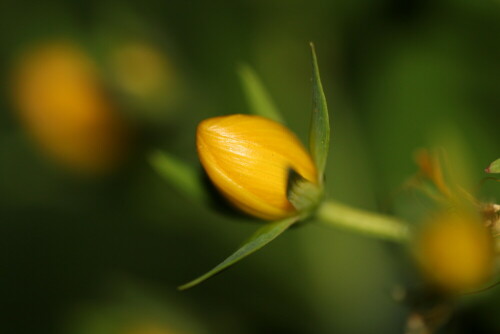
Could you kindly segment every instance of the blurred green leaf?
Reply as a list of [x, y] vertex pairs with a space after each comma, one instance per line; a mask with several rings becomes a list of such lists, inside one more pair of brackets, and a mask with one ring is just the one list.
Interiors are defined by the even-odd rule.
[[311, 122], [309, 136], [309, 140], [310, 150], [318, 171], [318, 180], [321, 185], [322, 183], [329, 149], [330, 131], [329, 118], [326, 99], [324, 94], [320, 76], [314, 44], [310, 43], [311, 48], [313, 65], [313, 109], [311, 117]]
[[491, 163], [485, 170], [488, 173], [500, 173], [500, 158]]
[[279, 221], [268, 223], [255, 232], [239, 249], [221, 263], [205, 274], [179, 287], [178, 290], [185, 290], [193, 287], [199, 284], [233, 265], [249, 255], [260, 249], [272, 241], [292, 225], [298, 219], [295, 217], [292, 217]]
[[275, 106], [269, 94], [268, 94], [256, 72], [249, 66], [245, 64], [241, 64], [238, 69], [238, 72], [244, 91], [252, 113], [258, 115], [268, 118], [281, 123], [285, 123], [283, 118]]
[[149, 161], [153, 168], [169, 183], [179, 191], [179, 192], [196, 201], [205, 202], [208, 196], [206, 190], [197, 170], [188, 164], [169, 154], [161, 151], [154, 151], [149, 156]]
[[322, 195], [322, 189], [316, 185], [310, 182], [304, 178], [294, 170], [290, 169], [288, 174], [287, 191], [287, 197], [290, 202], [294, 206], [296, 210], [306, 215], [312, 211], [319, 203], [321, 199]]

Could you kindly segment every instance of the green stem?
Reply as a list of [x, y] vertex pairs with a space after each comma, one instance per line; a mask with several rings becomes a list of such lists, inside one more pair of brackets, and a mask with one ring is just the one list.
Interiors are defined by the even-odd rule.
[[320, 206], [317, 211], [316, 216], [321, 222], [328, 225], [345, 229], [364, 234], [388, 240], [404, 243], [409, 240], [409, 229], [407, 223], [393, 217], [355, 208], [330, 200], [326, 200]]

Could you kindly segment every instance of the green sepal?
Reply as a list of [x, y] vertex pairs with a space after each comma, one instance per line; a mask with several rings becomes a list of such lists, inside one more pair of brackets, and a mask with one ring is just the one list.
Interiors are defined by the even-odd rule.
[[238, 68], [238, 72], [250, 109], [251, 113], [268, 118], [281, 123], [284, 124], [284, 119], [275, 106], [270, 96], [255, 71], [249, 66], [245, 64], [241, 64]]
[[194, 201], [203, 202], [207, 202], [209, 197], [207, 190], [203, 183], [197, 170], [185, 162], [170, 154], [160, 151], [154, 151], [149, 154], [148, 158], [151, 165], [157, 172], [160, 175], [178, 191]]
[[490, 173], [500, 173], [500, 158], [491, 163], [485, 170], [485, 172]]
[[178, 287], [179, 290], [185, 290], [193, 287], [212, 277], [240, 261], [244, 258], [260, 249], [272, 241], [290, 227], [294, 223], [297, 221], [297, 217], [291, 217], [283, 220], [268, 223], [259, 229], [235, 252], [218, 265], [208, 272], [201, 276], [185, 284]]
[[319, 184], [322, 184], [324, 179], [324, 173], [329, 149], [330, 131], [329, 117], [326, 99], [324, 93], [321, 81], [314, 44], [310, 43], [312, 55], [313, 73], [313, 107], [309, 135], [309, 141], [310, 151], [318, 171], [318, 180]]
[[321, 187], [311, 182], [304, 178], [298, 173], [294, 169], [290, 168], [288, 173], [287, 192], [286, 190], [287, 198], [294, 207], [299, 213], [299, 218], [304, 218], [310, 215], [320, 203], [323, 197], [323, 191]]

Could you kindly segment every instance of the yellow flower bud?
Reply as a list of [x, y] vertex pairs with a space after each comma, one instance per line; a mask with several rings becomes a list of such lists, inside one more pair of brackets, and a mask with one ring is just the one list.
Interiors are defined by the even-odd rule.
[[494, 266], [494, 257], [492, 237], [478, 219], [470, 216], [466, 213], [461, 214], [455, 213], [445, 213], [433, 218], [423, 227], [416, 244], [417, 257], [425, 274], [433, 284], [449, 292], [464, 292], [480, 288], [493, 274]]
[[200, 160], [209, 177], [222, 194], [236, 207], [249, 214], [265, 220], [277, 220], [293, 215], [296, 211], [287, 198], [286, 193], [288, 170], [292, 168], [308, 181], [316, 183], [317, 172], [312, 159], [298, 139], [289, 129], [278, 123], [262, 117], [237, 114], [233, 115], [212, 118], [202, 121], [199, 125], [197, 131], [197, 147]]
[[45, 151], [51, 157], [74, 170], [87, 173], [101, 172], [110, 169], [122, 157], [126, 147], [127, 127], [107, 98], [94, 63], [82, 50], [70, 43], [57, 41], [40, 45], [26, 52], [20, 58], [13, 73], [14, 102], [23, 122], [29, 133]]

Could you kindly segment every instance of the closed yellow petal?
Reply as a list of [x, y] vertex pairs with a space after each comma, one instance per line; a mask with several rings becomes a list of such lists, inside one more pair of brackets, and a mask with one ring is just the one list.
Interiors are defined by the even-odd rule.
[[287, 170], [291, 167], [309, 181], [316, 182], [316, 171], [311, 158], [295, 135], [282, 125], [262, 117], [239, 114], [208, 119], [199, 124], [197, 135], [197, 144], [200, 160], [208, 175], [223, 195], [227, 197], [229, 201], [242, 210], [250, 214], [266, 220], [280, 219], [293, 214], [295, 210], [286, 197]]

